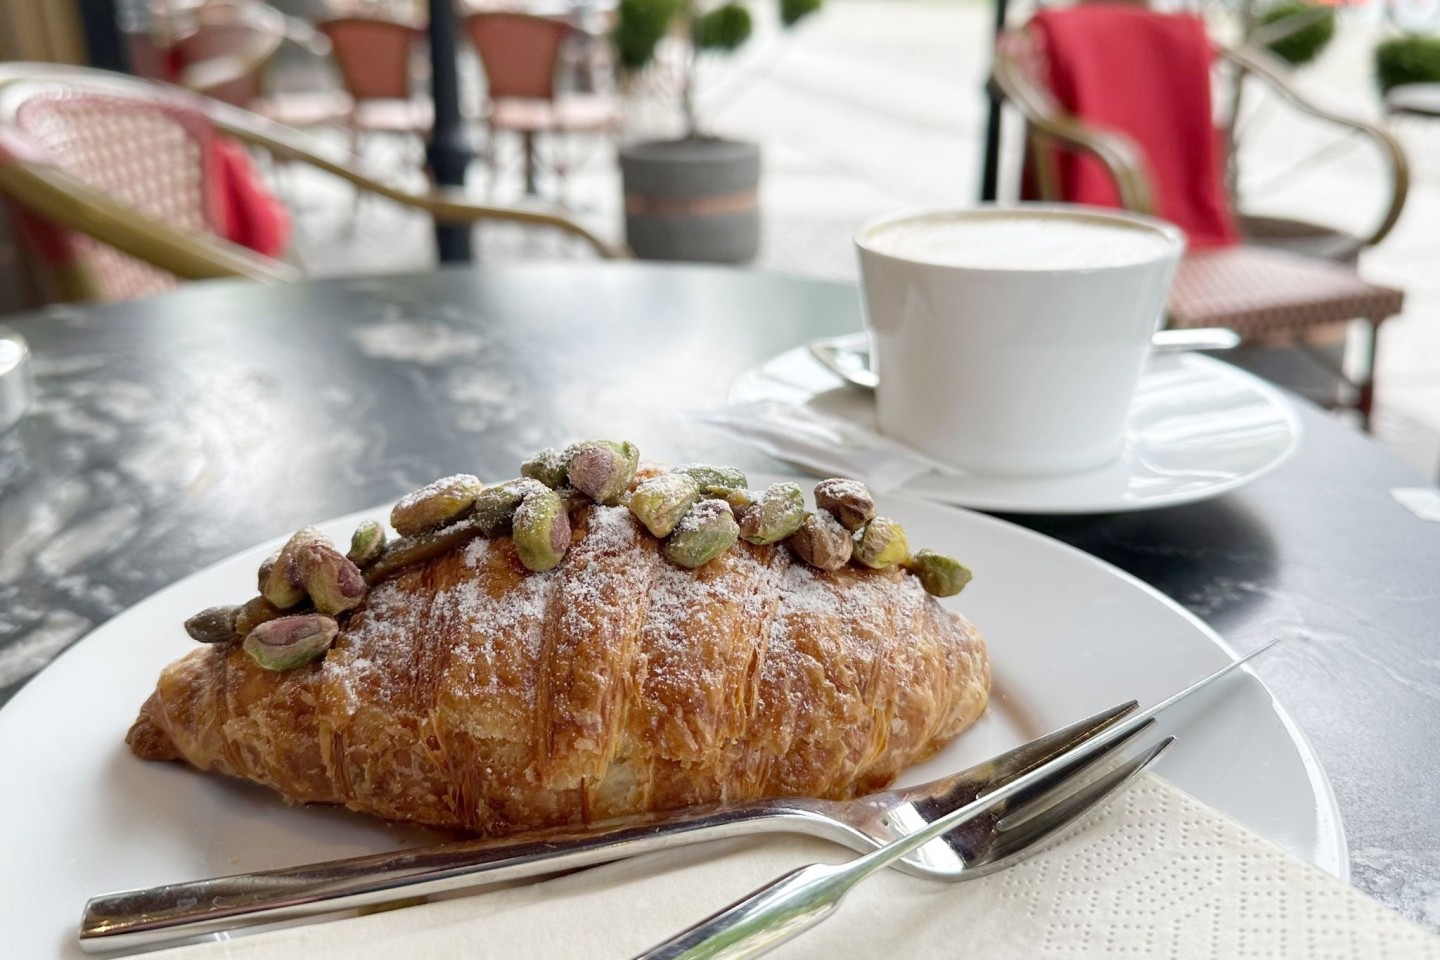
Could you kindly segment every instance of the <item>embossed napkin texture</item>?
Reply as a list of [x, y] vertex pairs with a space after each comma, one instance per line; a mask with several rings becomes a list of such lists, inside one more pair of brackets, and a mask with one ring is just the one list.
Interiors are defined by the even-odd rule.
[[[1440, 958], [1440, 939], [1154, 776], [1146, 775], [1054, 846], [1009, 870], [966, 883], [947, 884], [885, 871], [855, 888], [832, 918], [773, 953], [780, 960], [890, 957], [983, 960], [995, 958], [1225, 958]], [[146, 955], [149, 960], [392, 960], [396, 958], [620, 958], [632, 956], [791, 869], [813, 862], [840, 862], [847, 852], [821, 841], [772, 835], [668, 851], [579, 872], [552, 881]]]

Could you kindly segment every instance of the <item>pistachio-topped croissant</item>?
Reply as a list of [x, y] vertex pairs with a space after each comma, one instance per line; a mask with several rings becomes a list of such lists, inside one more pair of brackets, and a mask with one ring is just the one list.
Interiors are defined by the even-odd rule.
[[[905, 766], [927, 756], [976, 719], [988, 700], [989, 670], [983, 642], [973, 627], [929, 596], [957, 591], [969, 573], [949, 558], [909, 552], [900, 526], [878, 517], [860, 485], [826, 480], [811, 512], [793, 483], [752, 493], [738, 472], [637, 469], [630, 444], [546, 454], [527, 463], [523, 479], [484, 489], [471, 478], [447, 478], [401, 501], [391, 519], [402, 538], [385, 545], [378, 525], [361, 525], [347, 559], [314, 530], [301, 531], [261, 572], [262, 596], [241, 607], [209, 609], [186, 624], [204, 645], [167, 667], [127, 738], [141, 758], [175, 760], [270, 785], [291, 800], [340, 804], [390, 819], [492, 834], [710, 802], [778, 795], [849, 797], [882, 788]], [[363, 572], [362, 597], [349, 571]]]

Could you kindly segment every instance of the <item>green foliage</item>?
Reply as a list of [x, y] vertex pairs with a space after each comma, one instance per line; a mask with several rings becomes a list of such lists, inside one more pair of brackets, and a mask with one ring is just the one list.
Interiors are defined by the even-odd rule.
[[647, 65], [653, 57], [656, 46], [668, 31], [671, 21], [682, 8], [683, 0], [619, 0], [617, 21], [612, 37], [621, 67], [628, 71], [637, 71]]
[[[729, 0], [718, 7], [702, 13], [700, 0], [619, 0], [617, 21], [612, 36], [621, 68], [628, 72], [638, 71], [650, 63], [658, 45], [678, 18], [689, 18], [691, 38], [698, 50], [733, 51], [745, 43], [754, 31], [752, 17], [746, 6], [736, 0]], [[820, 9], [823, 0], [777, 0], [780, 19], [787, 28]]]
[[1261, 19], [1262, 26], [1270, 26], [1292, 18], [1302, 18], [1295, 21], [1306, 25], [1269, 43], [1268, 50], [1295, 66], [1311, 62], [1326, 48], [1333, 38], [1336, 30], [1336, 16], [1333, 8], [1295, 0], [1279, 0], [1263, 12]]
[[793, 26], [803, 18], [815, 12], [820, 8], [822, 0], [779, 0], [779, 12], [782, 23], [787, 27]]
[[1377, 46], [1375, 52], [1376, 77], [1383, 93], [1394, 87], [1412, 83], [1440, 83], [1440, 37], [1415, 34], [1409, 34], [1384, 41]]
[[693, 39], [697, 49], [732, 51], [743, 45], [752, 33], [753, 24], [750, 12], [738, 3], [729, 2], [702, 15], [693, 22]]

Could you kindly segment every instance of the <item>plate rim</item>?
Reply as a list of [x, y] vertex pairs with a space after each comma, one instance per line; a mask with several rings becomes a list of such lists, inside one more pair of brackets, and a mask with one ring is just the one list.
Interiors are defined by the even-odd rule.
[[[976, 510], [1042, 516], [1058, 516], [1137, 512], [1201, 502], [1221, 496], [1261, 479], [1274, 471], [1294, 457], [1304, 440], [1304, 424], [1295, 405], [1279, 388], [1248, 372], [1218, 359], [1188, 350], [1167, 354], [1174, 362], [1198, 366], [1212, 375], [1240, 383], [1261, 396], [1278, 412], [1288, 431], [1288, 441], [1285, 447], [1263, 465], [1243, 475], [1209, 485], [1197, 490], [1175, 491], [1142, 499], [1077, 499], [1066, 502], [1045, 501], [1034, 498], [995, 496], [958, 492], [918, 490], [913, 487], [914, 480], [909, 480], [888, 493], [901, 493], [929, 502]], [[725, 406], [733, 406], [743, 401], [737, 398], [737, 392], [745, 383], [762, 377], [766, 366], [793, 355], [799, 355], [839, 386], [854, 387], [833, 373], [811, 355], [808, 342], [781, 352], [747, 368], [732, 380], [726, 392]], [[800, 470], [810, 469], [798, 461], [776, 457]], [[1061, 483], [1065, 476], [1036, 479]]]
[[[1063, 554], [1096, 567], [1165, 607], [1170, 615], [1176, 615], [1230, 660], [1237, 659], [1237, 652], [1217, 631], [1184, 606], [1131, 573], [1071, 545], [1008, 520], [969, 509], [949, 507], [899, 490], [883, 495], [927, 510], [954, 509], [961, 521], [1000, 531], [1001, 535]], [[1329, 863], [1301, 858], [1347, 884], [1350, 879], [1350, 853], [1341, 810], [1329, 778], [1307, 736], [1249, 663], [1240, 669], [1259, 685], [1298, 756], [1317, 801], [1317, 836], [1328, 838], [1336, 861]], [[48, 679], [59, 674], [55, 664], [68, 663], [102, 649], [93, 643], [93, 638], [115, 628], [117, 623], [172, 593], [186, 589], [191, 582], [213, 574], [213, 569], [249, 554], [272, 548], [288, 539], [283, 535], [243, 547], [149, 594], [109, 620], [97, 625], [33, 676], [0, 710], [0, 737], [15, 721], [15, 704], [26, 704], [25, 710], [46, 708], [44, 699], [33, 708], [28, 705], [36, 698], [46, 698], [48, 688], [61, 681]], [[331, 518], [314, 525], [323, 527], [351, 525], [361, 520], [388, 516], [388, 502]], [[754, 476], [769, 481], [802, 479], [792, 475], [755, 472]]]
[[[1092, 563], [1178, 615], [1230, 659], [1238, 659], [1238, 653], [1221, 634], [1188, 608], [1130, 572], [1072, 545], [1009, 520], [972, 509], [942, 504], [897, 489], [882, 496], [904, 500], [925, 509], [950, 509], [962, 514], [968, 521], [1003, 531], [1007, 534]], [[1349, 847], [1338, 798], [1315, 749], [1299, 725], [1249, 663], [1240, 668], [1259, 684], [1296, 747], [1312, 788], [1325, 803], [1338, 862], [1332, 866], [1316, 865], [1347, 883], [1350, 875]], [[44, 694], [32, 692], [44, 686], [55, 665], [72, 658], [92, 637], [144, 606], [210, 573], [213, 569], [252, 552], [278, 547], [289, 537], [280, 536], [243, 547], [155, 591], [90, 630], [39, 671], [0, 709], [0, 736], [8, 725], [13, 705]], [[349, 525], [367, 519], [388, 518], [391, 503], [385, 503], [324, 520], [314, 526]], [[774, 482], [805, 480], [799, 475], [757, 472], [753, 475]]]
[[[1038, 540], [1065, 553], [1076, 554], [1160, 603], [1186, 621], [1232, 661], [1242, 655], [1217, 630], [1176, 600], [1130, 572], [1072, 545], [1009, 520], [973, 509], [931, 501], [902, 490], [886, 492], [885, 497], [908, 500], [917, 505], [932, 507], [941, 506], [958, 511], [981, 525], [1007, 529], [1025, 539]], [[1333, 869], [1325, 864], [1314, 864], [1343, 882], [1350, 881], [1350, 851], [1338, 798], [1318, 754], [1301, 728], [1262, 678], [1255, 672], [1253, 662], [1238, 667], [1257, 683], [1269, 699], [1271, 707], [1297, 749], [1308, 779], [1318, 798], [1323, 801], [1338, 860]]]

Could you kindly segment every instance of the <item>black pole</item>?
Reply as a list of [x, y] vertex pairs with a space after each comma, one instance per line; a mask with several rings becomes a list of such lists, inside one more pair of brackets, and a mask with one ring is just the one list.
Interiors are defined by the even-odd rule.
[[[434, 121], [430, 140], [427, 146], [427, 160], [434, 182], [439, 186], [463, 187], [472, 155], [460, 117], [456, 46], [457, 27], [453, 0], [429, 0], [428, 34], [432, 67], [432, 94]], [[443, 224], [436, 221], [435, 230], [438, 255], [441, 263], [468, 262], [472, 259], [470, 226], [466, 225]]]
[[130, 67], [125, 40], [119, 25], [119, 12], [115, 0], [83, 0], [77, 5], [87, 49], [89, 66], [119, 72], [128, 72]]
[[[986, 88], [988, 107], [980, 198], [982, 202], [994, 202], [998, 197], [998, 189], [1002, 102], [1001, 94], [992, 77], [987, 79]], [[994, 38], [992, 52], [1005, 28], [1007, 9], [1007, 0], [995, 0]]]

